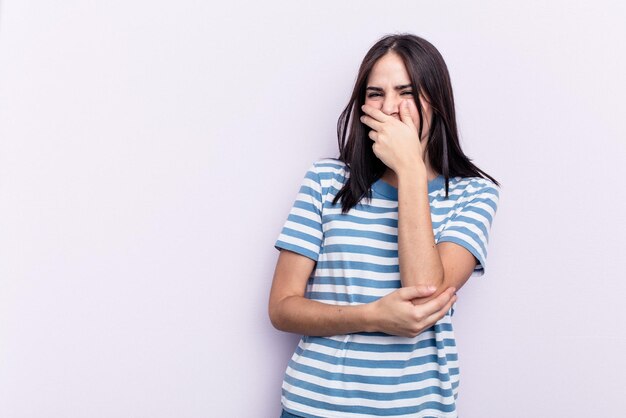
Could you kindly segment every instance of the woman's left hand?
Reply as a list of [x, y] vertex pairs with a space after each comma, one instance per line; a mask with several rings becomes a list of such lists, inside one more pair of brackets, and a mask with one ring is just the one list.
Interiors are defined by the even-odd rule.
[[388, 167], [397, 173], [403, 170], [424, 167], [424, 158], [422, 145], [418, 138], [418, 131], [411, 117], [408, 101], [404, 100], [400, 107], [400, 120], [384, 113], [380, 110], [368, 105], [362, 105], [362, 111], [366, 114], [361, 117], [361, 122], [373, 129], [368, 134], [373, 141], [372, 149], [375, 155]]

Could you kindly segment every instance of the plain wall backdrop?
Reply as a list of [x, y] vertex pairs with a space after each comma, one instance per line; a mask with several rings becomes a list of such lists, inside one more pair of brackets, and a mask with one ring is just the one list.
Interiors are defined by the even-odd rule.
[[463, 148], [476, 164], [502, 183], [501, 198], [489, 245], [489, 272], [461, 289], [454, 319], [461, 360], [460, 414], [463, 418], [568, 417], [622, 417], [626, 385], [625, 226], [626, 130], [623, 120], [626, 89], [626, 7], [624, 2], [396, 1], [291, 2], [114, 1], [69, 1], [3, 0], [0, 9], [0, 418], [68, 417], [278, 417], [282, 375], [298, 337], [273, 330], [267, 316], [267, 298], [278, 253], [273, 247], [307, 167], [318, 158], [337, 155], [335, 124], [348, 100], [360, 61], [371, 45], [384, 34], [408, 31], [429, 39], [449, 64]]

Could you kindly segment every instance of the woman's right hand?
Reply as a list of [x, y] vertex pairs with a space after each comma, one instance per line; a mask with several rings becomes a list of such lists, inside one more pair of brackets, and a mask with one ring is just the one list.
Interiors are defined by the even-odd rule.
[[371, 303], [371, 316], [373, 323], [373, 331], [406, 337], [414, 337], [433, 325], [447, 313], [457, 298], [454, 288], [449, 288], [438, 296], [423, 303], [414, 302], [415, 299], [424, 298], [432, 295], [437, 289], [426, 286], [413, 286], [401, 288]]

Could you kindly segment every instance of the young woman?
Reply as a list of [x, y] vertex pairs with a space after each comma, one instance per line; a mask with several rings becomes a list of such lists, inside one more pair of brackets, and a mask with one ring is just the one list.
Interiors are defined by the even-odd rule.
[[287, 367], [282, 388], [283, 417], [368, 417], [372, 416], [455, 417], [459, 370], [451, 318], [457, 291], [470, 277], [484, 275], [489, 231], [497, 208], [500, 184], [473, 164], [460, 148], [450, 79], [444, 60], [435, 47], [421, 37], [405, 34], [382, 37], [367, 53], [361, 65], [351, 99], [338, 120], [339, 159], [320, 159], [309, 168], [294, 204], [275, 245], [280, 250], [269, 300], [269, 316], [276, 329], [303, 335]]

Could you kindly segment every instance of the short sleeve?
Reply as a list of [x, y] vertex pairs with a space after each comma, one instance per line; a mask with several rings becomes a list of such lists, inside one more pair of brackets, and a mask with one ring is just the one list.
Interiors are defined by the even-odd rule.
[[464, 247], [474, 255], [478, 262], [471, 276], [482, 276], [485, 272], [490, 229], [497, 210], [499, 198], [499, 187], [490, 181], [481, 181], [481, 184], [473, 189], [462, 201], [442, 231], [438, 242], [453, 242]]
[[288, 217], [274, 246], [277, 250], [284, 249], [292, 251], [317, 261], [322, 247], [323, 232], [322, 231], [322, 188], [319, 174], [314, 163], [307, 172], [302, 182], [294, 203], [289, 213]]

